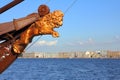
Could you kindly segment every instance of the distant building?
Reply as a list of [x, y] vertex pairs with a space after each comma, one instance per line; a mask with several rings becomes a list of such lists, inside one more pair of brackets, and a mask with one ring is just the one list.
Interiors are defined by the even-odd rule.
[[94, 51], [96, 52], [92, 51], [88, 51], [84, 52], [67, 52], [53, 53], [41, 53], [43, 52], [36, 53], [38, 52], [30, 53], [24, 53], [19, 57], [28, 58], [120, 58], [120, 51]]
[[87, 51], [86, 53], [85, 51], [85, 58], [101, 58], [101, 56], [100, 52], [98, 53], [99, 52], [90, 51], [92, 52]]
[[43, 56], [44, 53], [23, 53], [22, 57], [25, 58], [43, 58], [44, 54]]
[[120, 58], [120, 51], [107, 51], [107, 57], [110, 58]]

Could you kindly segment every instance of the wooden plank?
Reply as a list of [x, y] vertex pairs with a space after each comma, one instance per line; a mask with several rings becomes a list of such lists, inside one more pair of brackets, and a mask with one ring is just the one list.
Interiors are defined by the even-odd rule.
[[13, 22], [8, 22], [4, 23], [0, 23], [0, 35], [7, 33], [11, 31], [15, 30], [15, 28]]

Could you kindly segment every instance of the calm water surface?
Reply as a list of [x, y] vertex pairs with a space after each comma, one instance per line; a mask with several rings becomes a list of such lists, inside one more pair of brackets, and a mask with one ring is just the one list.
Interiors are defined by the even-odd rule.
[[17, 59], [5, 72], [0, 75], [0, 80], [120, 80], [120, 59]]

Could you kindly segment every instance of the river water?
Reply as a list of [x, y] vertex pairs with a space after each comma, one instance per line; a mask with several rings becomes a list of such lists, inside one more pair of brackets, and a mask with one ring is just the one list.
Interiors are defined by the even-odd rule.
[[0, 80], [120, 80], [120, 59], [17, 59], [6, 71], [1, 74], [0, 75]]

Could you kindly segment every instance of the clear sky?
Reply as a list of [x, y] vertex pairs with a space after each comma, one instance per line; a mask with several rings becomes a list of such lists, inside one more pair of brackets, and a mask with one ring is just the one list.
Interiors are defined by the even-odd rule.
[[[51, 11], [51, 12], [55, 10], [60, 10], [64, 12], [65, 13], [63, 22], [63, 26], [57, 29], [54, 30], [56, 30], [60, 33], [60, 37], [58, 38], [54, 38], [51, 36], [43, 36], [32, 46], [25, 51], [30, 52], [61, 52], [70, 51], [68, 52], [75, 51], [85, 51], [104, 50], [120, 50], [120, 0], [25, 0], [25, 1], [5, 12], [1, 14], [0, 15], [0, 23], [5, 22], [11, 21], [14, 19], [20, 18], [25, 16], [31, 13], [36, 12], [37, 12], [38, 6], [41, 4], [46, 4], [50, 7]], [[0, 7], [1, 7], [11, 1], [13, 0], [0, 0]], [[33, 43], [37, 38], [39, 37], [35, 37], [33, 40]]]

